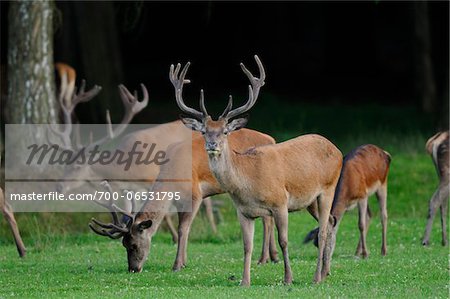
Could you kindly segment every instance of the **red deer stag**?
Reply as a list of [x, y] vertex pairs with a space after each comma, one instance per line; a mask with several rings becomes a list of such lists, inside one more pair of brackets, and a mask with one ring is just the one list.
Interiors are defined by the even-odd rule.
[[429, 245], [429, 240], [434, 217], [438, 208], [440, 208], [441, 214], [442, 238], [442, 245], [445, 246], [448, 244], [447, 231], [447, 224], [446, 226], [447, 219], [450, 183], [449, 179], [450, 175], [449, 162], [449, 131], [444, 131], [436, 134], [427, 141], [426, 146], [426, 150], [431, 156], [435, 166], [439, 179], [439, 184], [437, 189], [431, 198], [429, 204], [428, 218], [425, 232], [422, 243], [425, 246]]
[[[391, 157], [387, 152], [374, 145], [369, 144], [358, 147], [347, 154], [344, 158], [343, 165], [334, 197], [331, 214], [334, 218], [334, 226], [331, 232], [330, 242], [327, 244], [326, 253], [327, 258], [331, 260], [334, 250], [336, 239], [336, 235], [339, 224], [346, 211], [358, 205], [360, 238], [355, 254], [364, 258], [368, 257], [368, 250], [366, 244], [366, 237], [370, 222], [371, 214], [368, 204], [368, 197], [375, 193], [379, 203], [381, 213], [382, 233], [382, 240], [381, 255], [387, 255], [387, 243], [386, 239], [387, 233], [387, 180]], [[317, 241], [318, 227], [310, 232], [305, 239], [305, 243], [313, 240], [317, 247]], [[325, 272], [330, 272], [327, 268]]]
[[[284, 281], [287, 285], [293, 281], [288, 252], [288, 213], [308, 207], [317, 202], [319, 214], [319, 249], [317, 266], [314, 281], [319, 282], [325, 277], [322, 273], [325, 242], [332, 200], [342, 164], [342, 154], [333, 144], [322, 136], [311, 134], [298, 137], [282, 143], [255, 147], [243, 152], [234, 151], [231, 147], [230, 140], [235, 132], [244, 127], [247, 122], [246, 118], [233, 119], [248, 111], [256, 102], [260, 89], [264, 84], [265, 72], [259, 57], [255, 57], [261, 75], [257, 79], [241, 63], [241, 68], [250, 80], [248, 101], [242, 106], [233, 110], [231, 95], [225, 111], [215, 122], [205, 109], [203, 90], [200, 95], [200, 111], [187, 107], [182, 98], [182, 84], [176, 86], [176, 100], [179, 107], [184, 113], [195, 118], [181, 118], [185, 125], [193, 130], [201, 132], [205, 140], [205, 149], [208, 155], [209, 167], [222, 189], [230, 193], [237, 210], [244, 240], [244, 270], [241, 285], [250, 286], [250, 266], [253, 247], [254, 219], [263, 216], [273, 216], [278, 232], [278, 241], [283, 253], [285, 273]], [[189, 63], [183, 69], [178, 80], [182, 83], [186, 82], [185, 77]]]

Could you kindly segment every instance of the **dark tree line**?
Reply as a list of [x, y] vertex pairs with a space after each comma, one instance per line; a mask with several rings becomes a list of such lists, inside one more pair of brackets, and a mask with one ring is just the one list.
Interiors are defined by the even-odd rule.
[[[153, 72], [162, 73], [150, 64], [159, 60], [156, 54], [165, 50], [189, 49], [210, 55], [200, 50], [209, 46], [208, 38], [223, 39], [224, 43], [229, 42], [230, 36], [215, 36], [214, 31], [208, 30], [227, 19], [222, 14], [244, 6], [230, 4], [230, 11], [222, 12], [227, 4], [211, 2], [184, 4], [183, 9], [187, 7], [203, 16], [200, 20], [192, 16], [196, 31], [204, 27], [205, 38], [192, 40], [192, 44], [185, 44], [197, 33], [190, 30], [191, 24], [178, 28], [179, 32], [173, 32], [171, 25], [184, 15], [190, 15], [181, 11], [175, 13], [173, 20], [167, 20], [157, 28], [149, 28], [149, 13], [161, 6], [165, 9], [178, 8], [181, 4], [148, 3], [140, 1], [127, 3], [117, 2], [91, 2], [15, 1], [1, 5], [8, 10], [7, 65], [7, 75], [2, 77], [2, 87], [7, 76], [7, 93], [2, 89], [2, 123], [35, 123], [58, 122], [58, 114], [55, 96], [53, 65], [54, 58], [75, 66], [78, 73], [78, 79], [85, 78], [90, 85], [97, 84], [103, 87], [101, 94], [93, 101], [84, 117], [93, 122], [104, 121], [104, 112], [108, 107], [113, 111], [113, 119], [120, 119], [121, 109], [116, 85], [133, 76], [145, 79], [157, 76]], [[448, 125], [448, 66], [436, 65], [433, 59], [433, 42], [430, 18], [430, 3], [425, 1], [416, 1], [405, 4], [405, 9], [410, 9], [413, 21], [411, 31], [414, 62], [414, 78], [413, 87], [417, 106], [425, 112], [439, 117], [441, 127]], [[320, 38], [326, 33], [325, 20], [318, 19], [312, 23], [304, 23], [304, 28], [292, 28], [292, 19], [295, 14], [288, 4], [262, 3], [264, 15], [252, 20], [262, 20], [268, 16], [267, 22], [272, 22], [268, 28], [277, 31], [278, 44], [264, 45], [264, 33], [258, 31], [258, 26], [253, 27], [254, 35], [246, 33], [250, 28], [244, 27], [242, 32], [229, 32], [232, 36], [237, 35], [254, 45], [260, 44], [271, 49], [280, 58], [286, 49], [277, 45], [287, 46], [292, 37], [300, 34], [308, 36], [316, 49], [323, 49], [323, 53], [311, 57], [314, 62], [309, 68], [307, 59], [302, 61], [311, 74], [327, 51], [336, 51], [338, 39], [334, 38], [331, 44]], [[328, 16], [324, 11], [325, 4], [310, 4], [313, 13], [322, 18]], [[152, 36], [165, 36], [168, 42], [152, 44]], [[282, 66], [272, 63], [274, 76], [280, 77], [277, 68]], [[143, 61], [140, 65], [129, 66], [130, 62]], [[242, 24], [250, 27], [250, 20], [243, 20]], [[127, 30], [135, 33], [127, 35]], [[144, 47], [151, 52], [143, 52]], [[258, 5], [246, 3], [241, 5]], [[321, 76], [319, 70], [316, 75]]]

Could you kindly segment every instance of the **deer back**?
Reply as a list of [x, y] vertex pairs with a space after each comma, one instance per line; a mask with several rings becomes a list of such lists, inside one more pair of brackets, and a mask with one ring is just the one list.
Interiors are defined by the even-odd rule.
[[285, 191], [287, 191], [293, 196], [297, 198], [309, 198], [314, 194], [318, 195], [319, 191], [336, 183], [340, 170], [342, 162], [342, 155], [335, 145], [322, 136], [313, 134], [308, 134], [278, 144], [261, 146], [247, 151], [245, 153], [233, 155], [235, 171], [239, 176], [239, 181], [248, 186], [244, 189], [252, 190], [253, 197], [278, 199], [285, 196]]

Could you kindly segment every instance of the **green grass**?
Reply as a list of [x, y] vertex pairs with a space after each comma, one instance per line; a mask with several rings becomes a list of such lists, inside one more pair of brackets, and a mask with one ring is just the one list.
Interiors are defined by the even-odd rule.
[[[252, 287], [238, 288], [243, 266], [243, 251], [239, 225], [231, 202], [227, 196], [221, 196], [225, 204], [222, 208], [223, 219], [217, 235], [212, 234], [204, 217], [198, 216], [193, 226], [188, 251], [188, 267], [176, 274], [170, 270], [177, 251], [168, 233], [160, 230], [153, 239], [150, 256], [141, 274], [128, 274], [125, 251], [120, 242], [100, 237], [89, 232], [87, 224], [92, 214], [18, 214], [17, 218], [28, 248], [28, 255], [24, 260], [18, 257], [5, 221], [0, 222], [0, 298], [13, 297], [127, 297], [131, 298], [206, 297], [210, 298], [225, 297], [332, 297], [351, 298], [370, 297], [449, 298], [449, 249], [441, 246], [439, 217], [435, 218], [430, 247], [424, 248], [420, 244], [425, 225], [428, 201], [438, 183], [433, 164], [423, 150], [425, 139], [432, 133], [427, 120], [416, 115], [412, 108], [346, 107], [337, 106], [333, 109], [309, 105], [301, 109], [283, 109], [281, 121], [274, 118], [265, 121], [260, 118], [270, 112], [263, 107], [255, 112], [257, 116], [251, 126], [273, 134], [280, 141], [304, 132], [320, 132], [331, 139], [345, 152], [362, 143], [375, 143], [389, 151], [393, 157], [389, 179], [388, 212], [388, 256], [380, 257], [381, 227], [376, 199], [371, 197], [370, 205], [374, 215], [368, 234], [369, 258], [364, 261], [353, 256], [358, 241], [357, 214], [355, 210], [348, 212], [340, 225], [331, 276], [318, 286], [312, 283], [316, 262], [316, 250], [314, 246], [301, 244], [305, 234], [317, 224], [306, 212], [292, 213], [289, 220], [289, 246], [294, 282], [291, 286], [283, 286], [283, 263], [256, 266], [260, 251], [262, 235], [261, 221], [257, 219], [252, 270]], [[322, 113], [324, 123], [317, 118]], [[415, 123], [409, 121], [417, 116]], [[268, 103], [269, 108], [276, 104]]]

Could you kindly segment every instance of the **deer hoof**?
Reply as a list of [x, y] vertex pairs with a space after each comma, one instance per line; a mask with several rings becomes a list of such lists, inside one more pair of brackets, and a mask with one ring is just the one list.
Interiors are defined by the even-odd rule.
[[172, 272], [177, 272], [182, 270], [182, 269], [186, 267], [183, 263], [182, 265], [174, 265], [172, 269], [174, 271]]
[[250, 287], [250, 281], [243, 280], [240, 282], [240, 286], [243, 287]]
[[291, 285], [292, 283], [292, 277], [288, 277], [284, 279], [284, 285]]
[[271, 257], [271, 261], [274, 263], [278, 263], [279, 261], [278, 256], [276, 255], [272, 256]]

